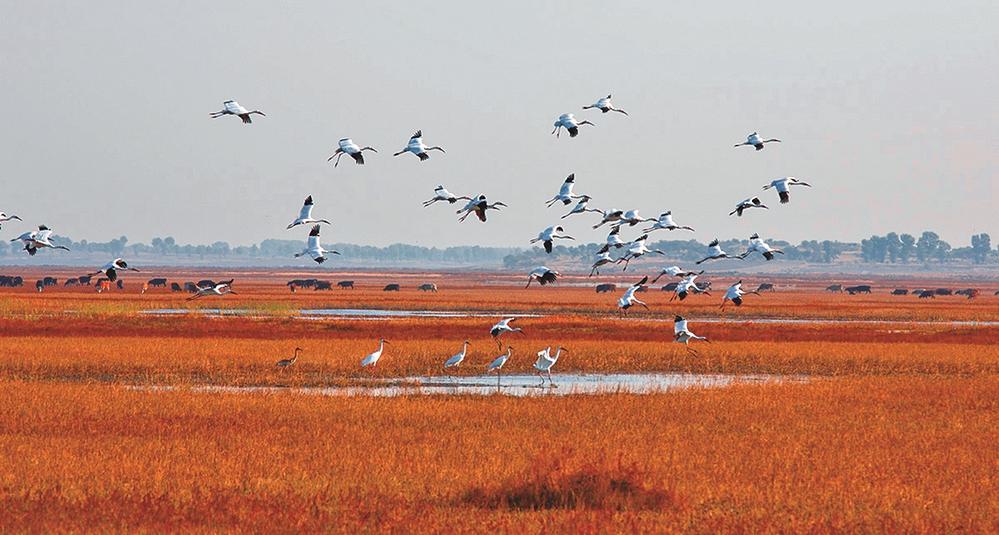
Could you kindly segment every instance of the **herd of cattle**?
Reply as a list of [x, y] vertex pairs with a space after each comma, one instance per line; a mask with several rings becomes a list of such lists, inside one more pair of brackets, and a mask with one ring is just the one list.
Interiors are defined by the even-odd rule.
[[[937, 296], [946, 296], [957, 295], [964, 296], [970, 299], [977, 297], [982, 293], [977, 289], [969, 288], [954, 290], [947, 288], [937, 288], [933, 289], [923, 288], [912, 289], [896, 288], [889, 293], [897, 296], [914, 295], [920, 298], [934, 298]], [[845, 287], [840, 284], [835, 284], [827, 287], [826, 290], [830, 292], [846, 292], [851, 295], [860, 294], [868, 294], [872, 293], [872, 287], [869, 285], [862, 285]], [[999, 295], [999, 291], [996, 291], [994, 295]]]
[[[291, 292], [295, 292], [300, 288], [310, 288], [314, 291], [327, 290], [332, 290], [334, 286], [333, 281], [313, 279], [296, 279], [288, 282], [287, 285]], [[335, 287], [343, 289], [354, 289], [354, 281], [350, 280], [343, 280], [335, 283]], [[435, 283], [425, 283], [416, 288], [421, 291], [432, 292], [439, 291]], [[401, 291], [401, 285], [396, 283], [392, 283], [384, 286], [383, 291]]]

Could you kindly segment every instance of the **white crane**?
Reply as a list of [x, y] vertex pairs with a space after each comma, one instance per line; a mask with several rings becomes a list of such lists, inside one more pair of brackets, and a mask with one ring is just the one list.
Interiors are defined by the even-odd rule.
[[613, 225], [622, 226], [626, 224], [630, 227], [637, 225], [644, 222], [653, 222], [657, 220], [653, 218], [642, 218], [638, 210], [629, 210], [622, 213], [620, 220]]
[[468, 348], [470, 344], [469, 340], [465, 340], [463, 344], [462, 350], [458, 353], [452, 356], [446, 360], [443, 366], [446, 369], [457, 367], [462, 363], [466, 356]]
[[529, 279], [525, 288], [529, 287], [534, 280], [537, 280], [541, 286], [555, 283], [560, 275], [559, 272], [550, 269], [545, 266], [540, 266], [533, 269], [529, 274]]
[[542, 381], [540, 386], [544, 386], [544, 373], [547, 373], [549, 382], [551, 387], [558, 387], [552, 382], [551, 373], [551, 369], [557, 362], [562, 351], [570, 352], [561, 346], [558, 346], [555, 354], [551, 355], [550, 346], [545, 349], [537, 353], [538, 358], [533, 365]]
[[689, 330], [687, 320], [677, 314], [674, 319], [674, 338], [675, 342], [682, 343], [684, 344], [688, 352], [696, 356], [699, 353], [688, 345], [691, 340], [701, 340], [710, 343], [707, 337], [696, 335]]
[[299, 355], [303, 350], [302, 348], [296, 347], [292, 358], [279, 360], [276, 364], [277, 367], [285, 368], [295, 364], [298, 359]]
[[585, 196], [574, 194], [573, 189], [575, 184], [574, 179], [574, 172], [566, 178], [560, 188], [559, 192], [551, 199], [545, 202], [549, 208], [556, 203], [561, 201], [565, 205], [571, 204], [573, 199], [579, 199]]
[[231, 115], [238, 116], [244, 124], [252, 124], [251, 115], [256, 114], [263, 116], [266, 116], [266, 114], [258, 110], [249, 111], [234, 100], [228, 100], [223, 102], [223, 109], [219, 111], [210, 113], [211, 118], [218, 118], [227, 115]]
[[702, 271], [695, 273], [690, 273], [679, 282], [678, 283], [673, 296], [671, 297], [670, 302], [677, 298], [682, 301], [691, 293], [703, 293], [706, 295], [710, 295], [709, 290], [702, 290], [695, 282], [698, 276], [704, 273], [703, 269]]
[[632, 307], [635, 304], [639, 304], [647, 310], [650, 310], [646, 303], [636, 298], [635, 293], [648, 282], [648, 276], [644, 276], [638, 283], [631, 285], [619, 299], [617, 305], [622, 313], [622, 314], [626, 314], [628, 309]]
[[375, 367], [382, 355], [384, 350], [384, 346], [390, 343], [382, 337], [379, 342], [379, 346], [377, 350], [371, 353], [362, 359], [360, 366], [363, 368], [368, 366]]
[[613, 226], [610, 231], [606, 239], [605, 245], [598, 250], [598, 254], [606, 253], [612, 248], [618, 249], [627, 245], [627, 242], [620, 238], [620, 226]]
[[376, 149], [370, 146], [360, 147], [350, 138], [343, 138], [338, 141], [338, 147], [332, 156], [328, 158], [328, 162], [335, 158], [334, 167], [337, 167], [341, 157], [346, 154], [353, 158], [356, 164], [361, 165], [365, 163], [363, 155], [363, 151], [371, 151], [377, 153]]
[[734, 147], [749, 146], [754, 146], [757, 152], [763, 149], [765, 143], [777, 142], [778, 144], [782, 140], [773, 138], [769, 139], [763, 139], [756, 131], [747, 136], [747, 140], [742, 143], [734, 145]]
[[89, 276], [93, 276], [102, 274], [106, 276], [110, 282], [115, 282], [118, 278], [118, 272], [130, 271], [139, 272], [140, 270], [130, 266], [121, 258], [117, 258], [103, 266], [95, 272], [89, 274]]
[[431, 146], [429, 147], [422, 142], [422, 131], [418, 130], [410, 139], [406, 147], [393, 155], [396, 156], [409, 152], [415, 154], [422, 161], [427, 161], [430, 157], [428, 152], [432, 150], [437, 150], [443, 153], [447, 153], [442, 147], [436, 146]]
[[510, 324], [518, 318], [510, 317], [501, 320], [490, 328], [490, 334], [497, 343], [498, 347], [503, 348], [499, 338], [504, 334], [510, 332], [515, 332], [522, 335], [524, 334], [522, 329], [518, 327], [511, 327]]
[[480, 195], [470, 200], [462, 209], [456, 211], [457, 214], [463, 214], [458, 220], [463, 222], [468, 216], [473, 213], [483, 222], [487, 222], [487, 210], [495, 210], [499, 211], [501, 207], [507, 207], [506, 203], [500, 202], [488, 203], [485, 195]]
[[612, 223], [621, 220], [625, 212], [623, 210], [613, 209], [605, 210], [602, 213], [602, 220], [597, 224], [593, 226], [594, 229], [598, 228], [607, 223]]
[[770, 184], [764, 185], [762, 189], [765, 190], [773, 188], [778, 192], [780, 203], [785, 204], [790, 202], [789, 190], [789, 186], [800, 186], [813, 187], [808, 183], [800, 180], [794, 177], [785, 177], [773, 180]]
[[423, 201], [423, 206], [428, 207], [433, 204], [440, 201], [445, 201], [450, 204], [454, 204], [459, 200], [465, 200], [470, 201], [472, 197], [464, 196], [456, 196], [447, 190], [444, 185], [438, 185], [434, 191], [434, 197], [426, 201]]
[[20, 217], [16, 215], [9, 215], [3, 212], [0, 212], [0, 223], [8, 222], [14, 220], [23, 221]]
[[197, 287], [196, 293], [186, 299], [189, 301], [208, 296], [223, 296], [227, 294], [236, 294], [238, 293], [232, 290], [232, 285], [235, 279], [231, 279], [227, 281], [221, 281], [211, 286]]
[[653, 231], [662, 229], [671, 231], [676, 230], [683, 230], [694, 231], [693, 227], [677, 225], [673, 217], [671, 211], [665, 211], [659, 215], [658, 219], [652, 220], [655, 224], [643, 230], [644, 233], [648, 233]]
[[601, 210], [593, 208], [588, 208], [587, 204], [592, 198], [587, 195], [580, 195], [577, 204], [571, 209], [573, 210], [560, 217], [563, 219], [575, 214], [579, 214], [587, 212], [603, 213]]
[[39, 225], [38, 230], [23, 233], [19, 236], [11, 240], [10, 242], [21, 241], [24, 246], [24, 250], [28, 252], [30, 256], [34, 256], [39, 249], [49, 248], [70, 251], [68, 247], [61, 245], [56, 245], [51, 242], [52, 231], [46, 225]]
[[595, 274], [599, 275], [598, 267], [617, 262], [607, 251], [602, 251], [597, 254], [595, 261], [591, 267], [591, 271], [588, 277], [591, 277]]
[[683, 278], [695, 273], [690, 271], [684, 270], [679, 267], [674, 265], [675, 266], [670, 266], [661, 270], [661, 272], [652, 280], [652, 284], [654, 284], [663, 276], [667, 275], [671, 277], [679, 277]]
[[760, 295], [758, 291], [744, 291], [742, 288], [742, 280], [739, 281], [731, 285], [727, 290], [724, 296], [720, 307], [723, 309], [727, 301], [731, 301], [736, 307], [740, 306], [743, 302], [742, 295], [751, 294]]
[[696, 262], [698, 265], [710, 260], [715, 260], [725, 258], [735, 258], [742, 259], [743, 257], [739, 255], [732, 256], [722, 250], [719, 244], [719, 240], [717, 238], [708, 244], [708, 255], [707, 257]]
[[760, 238], [758, 234], [754, 233], [749, 239], [750, 243], [748, 249], [740, 255], [740, 258], [744, 258], [755, 252], [759, 252], [767, 261], [774, 260], [774, 253], [781, 254], [785, 254], [782, 250], [774, 248]]
[[571, 137], [576, 137], [579, 132], [579, 126], [586, 125], [595, 126], [595, 124], [587, 120], [578, 121], [575, 117], [573, 113], [566, 113], [561, 115], [560, 115], [554, 123], [554, 129], [552, 133], [559, 137], [561, 128], [565, 128]]
[[564, 232], [563, 226], [550, 226], [539, 233], [537, 237], [530, 240], [531, 245], [541, 241], [547, 254], [552, 253], [554, 240], [559, 239], [576, 240], [573, 237], [565, 234], [559, 234]]
[[497, 375], [497, 388], [500, 388], [500, 380], [501, 370], [512, 354], [512, 346], [508, 346], [505, 354], [500, 355], [493, 360], [486, 368], [487, 373], [495, 371]]
[[646, 242], [648, 238], [647, 233], [632, 242], [627, 251], [626, 254], [617, 260], [618, 263], [624, 262], [624, 266], [623, 271], [626, 270], [632, 260], [636, 259], [646, 254], [653, 253], [661, 255], [665, 255], [665, 252], [660, 250], [654, 250], [647, 247]]
[[741, 217], [744, 211], [754, 208], [769, 209], [766, 205], [765, 206], [757, 196], [752, 198], [743, 200], [736, 204], [736, 208], [728, 215], [737, 215]]
[[606, 113], [610, 111], [618, 112], [627, 116], [628, 114], [625, 110], [614, 107], [611, 101], [612, 95], [608, 94], [607, 96], [599, 99], [593, 104], [585, 106], [581, 109], [599, 109], [602, 113]]
[[287, 230], [299, 225], [324, 223], [331, 224], [331, 222], [325, 219], [316, 219], [312, 217], [314, 205], [313, 197], [309, 194], [305, 199], [299, 215], [292, 223], [287, 226]]
[[328, 250], [323, 248], [320, 242], [320, 225], [316, 224], [312, 228], [309, 234], [306, 248], [301, 252], [294, 255], [296, 258], [304, 256], [310, 256], [316, 263], [321, 264], [327, 260], [326, 253], [340, 255], [340, 253], [334, 250]]

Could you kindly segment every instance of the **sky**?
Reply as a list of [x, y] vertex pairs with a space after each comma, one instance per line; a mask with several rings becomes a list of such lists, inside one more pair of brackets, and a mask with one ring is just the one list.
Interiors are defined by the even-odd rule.
[[[876, 233], [936, 231], [954, 246], [967, 245], [971, 233], [999, 231], [996, 203], [999, 158], [999, 8], [994, 1], [688, 2], [473, 2], [455, 1], [410, 2], [4, 2], [0, 26], [0, 96], [4, 123], [0, 131], [1, 210], [26, 220], [3, 225], [0, 238], [11, 237], [41, 222], [63, 235], [100, 242], [126, 234], [133, 243], [171, 235], [180, 243], [252, 244], [268, 238], [304, 239], [308, 229], [285, 230], [308, 193], [316, 197], [315, 215], [334, 221], [323, 241], [374, 244], [525, 246], [542, 228], [561, 222], [579, 241], [603, 241], [605, 232], [591, 229], [595, 213], [559, 221], [566, 208], [545, 206], [568, 173], [576, 173], [577, 193], [590, 194], [596, 208], [637, 209], [648, 218], [668, 209], [701, 240], [760, 235], [796, 242], [805, 239], [856, 241]], [[453, 206], [421, 207], [439, 183], [458, 194], [483, 193], [510, 206], [484, 223], [456, 221]], [[341, 136], [378, 149], [362, 167], [345, 158], [337, 168], [326, 162]], [[555, 118], [566, 111], [597, 123], [574, 139], [549, 135]], [[797, 176], [815, 187], [793, 191], [791, 204], [781, 205], [762, 185], [781, 176]], [[421, 164], [413, 155], [392, 156], [420, 128], [427, 143], [447, 149]], [[246, 127], [235, 117], [208, 118], [227, 98], [267, 113]], [[727, 216], [737, 201], [758, 194], [773, 208], [738, 218]], [[760, 152], [732, 146], [753, 131], [784, 140]], [[628, 117], [579, 108], [610, 92]]]

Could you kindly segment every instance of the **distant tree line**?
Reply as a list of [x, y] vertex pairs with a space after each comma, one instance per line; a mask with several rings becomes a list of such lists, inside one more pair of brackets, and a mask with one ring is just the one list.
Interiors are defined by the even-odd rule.
[[986, 233], [976, 234], [971, 237], [971, 245], [967, 247], [954, 248], [933, 231], [924, 231], [918, 239], [909, 234], [899, 234], [892, 232], [884, 236], [873, 236], [860, 242], [861, 260], [872, 263], [911, 263], [945, 262], [953, 260], [967, 260], [979, 265], [996, 259], [997, 252], [992, 249], [990, 236]]

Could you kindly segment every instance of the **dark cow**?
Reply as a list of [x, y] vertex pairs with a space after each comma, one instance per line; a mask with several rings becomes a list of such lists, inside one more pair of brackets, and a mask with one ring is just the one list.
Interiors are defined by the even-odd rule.
[[329, 281], [318, 281], [313, 288], [314, 291], [324, 290], [325, 291], [332, 290], [332, 283]]
[[909, 291], [906, 289], [894, 289], [891, 293], [891, 295], [908, 295]]
[[851, 295], [860, 294], [871, 294], [871, 285], [859, 285], [845, 288], [843, 289]]
[[123, 285], [124, 281], [123, 279], [117, 279], [116, 284], [117, 288], [119, 289], [123, 289]]
[[345, 280], [337, 282], [337, 286], [342, 289], [346, 289], [348, 288], [353, 289], [354, 287], [354, 281], [350, 280]]
[[211, 287], [215, 286], [216, 283], [212, 280], [208, 279], [204, 279], [197, 282], [196, 286], [200, 288]]
[[711, 281], [702, 281], [704, 282], [699, 282], [695, 283], [699, 290], [703, 292], [708, 291], [710, 290], [712, 283]]
[[843, 286], [840, 284], [835, 284], [827, 287], [825, 291], [840, 293], [843, 291]]
[[636, 293], [639, 292], [647, 292], [649, 288], [648, 289], [648, 285], [641, 285], [636, 289]]
[[392, 291], [400, 291], [401, 288], [399, 284], [392, 283], [387, 285], [383, 288], [383, 291], [387, 292]]
[[79, 279], [77, 278], [67, 278], [64, 283], [64, 286], [75, 286], [79, 284]]
[[91, 285], [92, 277], [93, 276], [87, 275], [83, 276], [78, 277], [79, 283], [82, 285], [87, 285], [87, 286]]
[[148, 287], [167, 287], [167, 278], [153, 278], [148, 281]]
[[999, 296], [999, 290], [997, 290], [994, 294], [995, 296]]
[[775, 292], [775, 285], [772, 283], [761, 283], [758, 287], [756, 291], [759, 292], [767, 291], [771, 292]]
[[951, 289], [945, 288], [938, 288], [934, 290], [934, 293], [939, 296], [946, 296], [953, 295], [953, 291]]
[[970, 299], [974, 299], [980, 295], [980, 291], [976, 289], [967, 288], [969, 289], [964, 289], [954, 292], [955, 295], [963, 295]]
[[194, 283], [189, 281], [184, 283], [184, 290], [190, 292], [190, 293], [194, 293], [198, 292], [198, 286]]
[[606, 283], [604, 284], [598, 284], [596, 287], [596, 293], [604, 293], [614, 291], [617, 289], [616, 285], [612, 283]]
[[677, 282], [670, 282], [662, 287], [660, 291], [670, 292], [674, 292], [677, 288], [679, 283]]
[[35, 287], [38, 292], [42, 292], [46, 286], [46, 285], [42, 279], [36, 280]]
[[935, 294], [936, 293], [931, 290], [922, 290], [918, 295], [918, 297], [922, 299], [929, 298], [935, 298]]
[[53, 277], [45, 277], [41, 280], [43, 280], [43, 284], [46, 286], [52, 286], [57, 285], [57, 279]]
[[419, 286], [418, 290], [426, 292], [430, 292], [437, 293], [438, 289], [435, 283], [426, 283]]
[[183, 288], [179, 283], [175, 282], [174, 282], [170, 284], [170, 288], [172, 292], [183, 292]]

